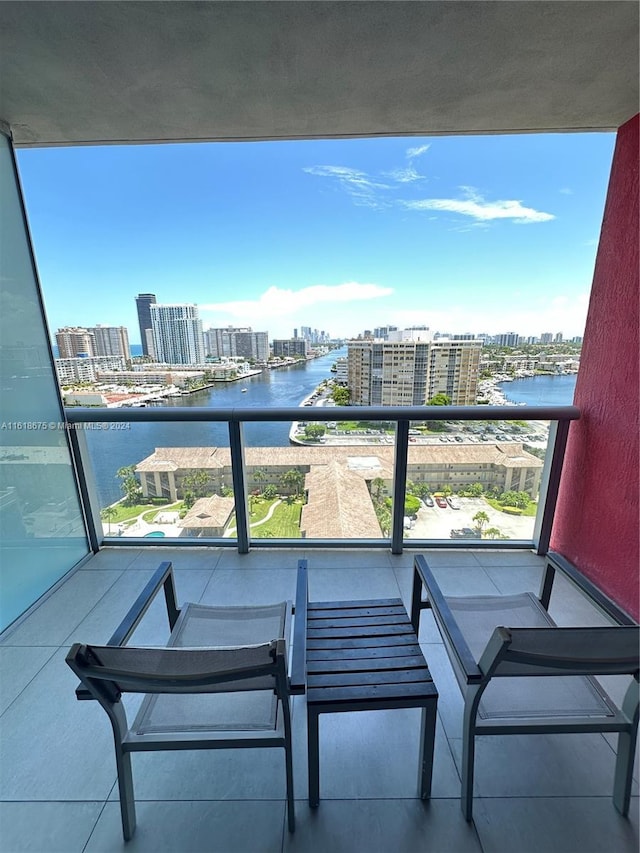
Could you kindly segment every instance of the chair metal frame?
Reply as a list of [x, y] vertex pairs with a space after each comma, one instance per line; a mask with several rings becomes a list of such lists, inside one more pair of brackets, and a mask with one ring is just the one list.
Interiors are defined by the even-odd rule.
[[[135, 832], [136, 820], [131, 753], [144, 751], [279, 747], [285, 750], [288, 829], [295, 830], [290, 690], [288, 671], [288, 652], [291, 606], [289, 601], [285, 635], [257, 645], [229, 648], [143, 648], [125, 645], [162, 586], [164, 590], [169, 626], [172, 632], [180, 614], [176, 601], [172, 564], [164, 561], [160, 566], [105, 646], [74, 643], [66, 657], [66, 662], [82, 682], [76, 691], [77, 699], [96, 699], [108, 715], [113, 731], [124, 840], [130, 840]], [[138, 734], [129, 727], [121, 696], [128, 692], [146, 694], [227, 692], [231, 689], [244, 690], [273, 690], [278, 700], [277, 724], [274, 730], [204, 731], [165, 732]], [[112, 663], [105, 666], [101, 661], [101, 653]]]
[[[558, 627], [547, 612], [555, 571], [560, 570], [585, 592], [589, 592], [590, 582], [583, 583], [575, 567], [565, 573], [565, 559], [549, 553], [546, 571], [543, 576], [540, 599], [530, 595], [531, 604], [549, 627], [515, 628], [497, 625], [478, 660], [473, 654], [449, 604], [456, 600], [443, 595], [423, 555], [415, 556], [412, 601], [412, 621], [416, 629], [421, 609], [431, 608], [464, 698], [461, 806], [466, 819], [472, 819], [475, 735], [578, 732], [619, 733], [614, 780], [613, 802], [619, 812], [626, 816], [629, 810], [639, 714], [640, 627], [614, 605], [610, 607], [601, 593], [593, 603], [621, 624], [601, 627]], [[505, 718], [498, 722], [488, 722], [478, 718], [478, 709], [484, 692], [493, 678], [516, 676], [588, 677], [591, 683], [613, 712], [607, 716], [546, 716]], [[632, 679], [619, 710], [594, 679], [593, 675], [631, 675]], [[499, 603], [500, 596], [478, 596], [479, 609], [489, 601]], [[464, 597], [465, 604], [472, 607], [473, 597]], [[428, 596], [422, 600], [423, 588]]]

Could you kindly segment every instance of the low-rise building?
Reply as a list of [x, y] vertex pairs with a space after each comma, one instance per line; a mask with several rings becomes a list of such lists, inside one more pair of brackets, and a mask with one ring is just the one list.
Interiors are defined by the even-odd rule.
[[96, 382], [99, 371], [124, 371], [125, 365], [125, 359], [121, 356], [95, 356], [93, 357], [59, 358], [55, 359], [55, 366], [59, 384], [72, 384], [76, 382]]
[[[270, 485], [280, 488], [282, 475], [293, 469], [303, 474], [308, 482], [308, 505], [322, 505], [321, 495], [329, 491], [323, 484], [330, 477], [340, 498], [341, 512], [352, 506], [363, 512], [361, 488], [354, 489], [355, 478], [366, 484], [369, 491], [374, 480], [383, 480], [385, 491], [390, 490], [393, 478], [394, 448], [386, 446], [328, 447], [289, 446], [285, 447], [245, 447], [245, 471], [248, 491]], [[525, 450], [520, 443], [507, 445], [413, 445], [410, 449], [406, 476], [416, 484], [426, 484], [435, 491], [449, 485], [454, 492], [467, 485], [480, 482], [486, 491], [491, 488], [504, 492], [511, 490], [525, 492], [533, 498], [537, 497], [543, 465], [542, 461]], [[136, 466], [144, 497], [164, 497], [169, 501], [177, 501], [184, 496], [183, 480], [185, 476], [202, 471], [207, 472], [207, 481], [202, 491], [219, 494], [232, 485], [231, 461], [229, 448], [201, 448], [158, 448]], [[314, 518], [314, 511], [305, 511], [305, 519]]]

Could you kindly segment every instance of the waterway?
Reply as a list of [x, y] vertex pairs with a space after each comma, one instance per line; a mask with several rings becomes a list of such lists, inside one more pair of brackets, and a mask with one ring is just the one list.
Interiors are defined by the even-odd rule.
[[[87, 430], [87, 436], [99, 498], [103, 506], [118, 499], [122, 494], [116, 472], [119, 468], [137, 463], [154, 452], [157, 447], [228, 447], [230, 442], [227, 423], [131, 423], [123, 430]], [[346, 356], [347, 350], [343, 348], [316, 359], [289, 367], [263, 371], [258, 375], [227, 383], [219, 383], [200, 392], [165, 401], [163, 407], [258, 408], [296, 407], [325, 379], [332, 377], [331, 367], [337, 358]], [[266, 422], [244, 424], [244, 441], [249, 446], [288, 446], [290, 423], [273, 423]]]
[[[159, 447], [186, 447], [190, 446], [229, 447], [228, 427], [226, 423], [130, 423], [127, 429], [89, 430], [87, 436], [97, 489], [102, 507], [123, 496], [116, 473], [119, 468], [138, 463]], [[345, 347], [319, 358], [290, 367], [271, 370], [242, 380], [228, 383], [216, 383], [213, 387], [200, 392], [166, 401], [162, 407], [263, 408], [298, 406], [323, 380], [332, 376], [330, 369], [337, 357], [347, 356]], [[576, 375], [554, 376], [539, 376], [502, 383], [500, 387], [509, 402], [533, 405], [572, 404]], [[244, 424], [244, 439], [248, 446], [288, 446], [290, 423], [265, 422]]]
[[533, 405], [537, 406], [552, 405], [572, 405], [577, 378], [577, 374], [563, 374], [559, 375], [540, 375], [532, 377], [519, 379], [497, 384], [509, 403]]

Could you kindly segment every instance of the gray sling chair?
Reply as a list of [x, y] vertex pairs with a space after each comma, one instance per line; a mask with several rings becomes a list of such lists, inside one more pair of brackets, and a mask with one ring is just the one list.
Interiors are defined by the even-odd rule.
[[[73, 644], [65, 660], [82, 682], [76, 692], [79, 699], [96, 699], [105, 710], [111, 723], [114, 739], [124, 840], [132, 838], [136, 824], [131, 752], [144, 751], [280, 747], [285, 750], [288, 827], [292, 833], [295, 828], [288, 656], [291, 602], [251, 607], [212, 607], [187, 603], [179, 610], [176, 604], [171, 562], [162, 563], [106, 646]], [[166, 647], [129, 647], [125, 645], [162, 585], [164, 589], [171, 634]], [[129, 728], [121, 697], [125, 693], [146, 694], [134, 722]]]
[[[480, 735], [579, 732], [619, 732], [614, 781], [613, 803], [620, 813], [628, 815], [639, 714], [640, 627], [604, 597], [563, 557], [549, 553], [540, 598], [529, 593], [490, 596], [444, 597], [423, 556], [415, 556], [412, 602], [412, 623], [417, 626], [421, 609], [431, 608], [464, 698], [461, 806], [467, 821], [472, 819], [475, 736]], [[601, 627], [558, 627], [547, 612], [554, 573], [558, 569], [612, 617], [625, 623]], [[633, 676], [619, 710], [593, 675], [629, 675]], [[427, 592], [427, 601], [422, 601], [422, 588]]]

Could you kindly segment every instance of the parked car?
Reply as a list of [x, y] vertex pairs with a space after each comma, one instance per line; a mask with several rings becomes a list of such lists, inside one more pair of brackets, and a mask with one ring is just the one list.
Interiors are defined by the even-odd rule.
[[447, 508], [448, 504], [444, 497], [440, 496], [436, 496], [435, 501], [438, 507], [443, 508]]
[[457, 500], [454, 496], [450, 496], [446, 498], [446, 501], [451, 508], [455, 510], [459, 510], [460, 509], [460, 505]]
[[473, 529], [468, 527], [457, 529], [452, 529], [450, 532], [450, 538], [455, 539], [474, 539], [478, 538], [477, 533]]
[[429, 495], [428, 495], [424, 497], [423, 501], [427, 507], [432, 507], [434, 506], [434, 502], [433, 498]]
[[458, 442], [463, 442], [464, 440], [462, 436], [457, 435], [456, 437], [455, 435], [455, 441]]

